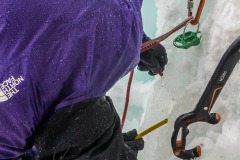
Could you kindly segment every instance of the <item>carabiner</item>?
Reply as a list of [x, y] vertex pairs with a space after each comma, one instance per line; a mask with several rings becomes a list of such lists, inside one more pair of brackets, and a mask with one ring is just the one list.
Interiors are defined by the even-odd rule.
[[[191, 21], [192, 26], [193, 25], [197, 25], [199, 21], [203, 8], [205, 4], [205, 0], [201, 0], [196, 14], [195, 19]], [[188, 16], [192, 16], [192, 12], [193, 8], [194, 4], [193, 6], [193, 0], [188, 0]]]

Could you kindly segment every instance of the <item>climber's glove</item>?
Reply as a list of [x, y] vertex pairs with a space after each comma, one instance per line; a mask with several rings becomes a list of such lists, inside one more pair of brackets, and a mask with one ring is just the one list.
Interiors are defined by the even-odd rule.
[[[158, 74], [164, 71], [165, 65], [167, 64], [168, 60], [166, 51], [164, 47], [159, 43], [154, 47], [142, 53], [141, 53], [140, 57], [140, 61], [138, 65], [138, 69], [141, 71], [148, 71], [149, 75], [153, 76], [154, 75]], [[151, 39], [144, 34], [143, 39], [143, 43]]]
[[137, 135], [137, 130], [135, 129], [132, 130], [126, 133], [123, 133], [123, 138], [126, 145], [133, 151], [136, 156], [137, 156], [138, 152], [138, 151], [143, 150], [144, 146], [144, 143], [143, 138], [137, 139], [136, 141], [135, 139]]

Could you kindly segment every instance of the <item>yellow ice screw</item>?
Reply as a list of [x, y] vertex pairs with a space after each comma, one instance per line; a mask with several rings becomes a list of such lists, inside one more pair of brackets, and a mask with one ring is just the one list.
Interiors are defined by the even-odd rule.
[[139, 139], [151, 132], [164, 125], [168, 123], [168, 118], [165, 119], [158, 123], [150, 127], [144, 131], [137, 135], [135, 139]]

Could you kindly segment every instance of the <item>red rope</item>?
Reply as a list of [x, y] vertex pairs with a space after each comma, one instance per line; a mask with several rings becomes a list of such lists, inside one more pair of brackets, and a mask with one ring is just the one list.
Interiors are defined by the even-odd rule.
[[[145, 51], [154, 47], [159, 43], [164, 40], [172, 34], [180, 29], [185, 26], [188, 22], [192, 20], [194, 18], [191, 16], [187, 18], [187, 19], [177, 26], [170, 31], [161, 36], [158, 37], [154, 39], [143, 43], [140, 50], [141, 53], [145, 52]], [[122, 117], [121, 128], [123, 128], [127, 113], [129, 103], [130, 93], [131, 86], [134, 73], [134, 69], [130, 74], [127, 90], [126, 97], [125, 105], [123, 115]], [[162, 72], [161, 72], [159, 74], [162, 78], [163, 74]]]
[[134, 70], [132, 70], [129, 77], [127, 89], [126, 94], [126, 98], [124, 110], [122, 118], [121, 128], [123, 128], [125, 121], [127, 113], [129, 103], [130, 95], [131, 86], [134, 73]]

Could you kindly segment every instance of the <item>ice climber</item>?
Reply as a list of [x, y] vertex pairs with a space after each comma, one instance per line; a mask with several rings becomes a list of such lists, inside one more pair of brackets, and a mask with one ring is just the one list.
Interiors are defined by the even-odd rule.
[[[140, 61], [140, 48], [143, 40], [149, 39], [143, 33], [140, 9], [142, 0], [0, 0], [0, 131], [0, 159], [21, 159], [23, 154], [34, 146], [38, 152], [35, 158], [42, 160], [68, 160], [72, 159], [81, 160], [136, 160], [137, 152], [143, 148], [143, 139], [135, 141], [136, 129], [122, 135], [120, 121], [111, 100], [106, 93], [118, 80], [134, 68]], [[140, 70], [148, 70], [152, 76], [163, 70], [167, 60], [165, 49], [160, 45], [141, 56]]]

